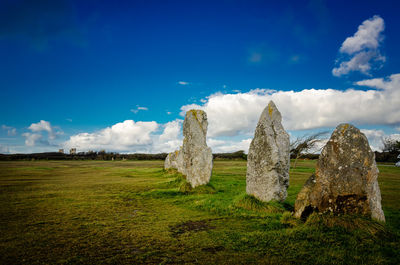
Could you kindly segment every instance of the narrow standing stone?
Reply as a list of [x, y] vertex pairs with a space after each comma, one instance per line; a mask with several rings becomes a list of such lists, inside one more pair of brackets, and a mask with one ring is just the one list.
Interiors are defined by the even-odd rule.
[[269, 201], [273, 200], [284, 201], [287, 196], [287, 190], [289, 183], [290, 151], [290, 141], [289, 136], [281, 124], [281, 114], [271, 100], [262, 113], [256, 128], [254, 137], [250, 145], [247, 164], [246, 187], [247, 193], [263, 201]]
[[211, 148], [208, 147], [206, 143], [206, 137], [208, 124], [206, 112], [199, 110], [190, 110], [187, 111], [183, 125], [183, 134], [184, 136], [183, 145], [178, 155], [178, 171], [185, 175], [188, 182], [194, 187], [201, 185], [207, 184], [210, 180], [213, 165]]

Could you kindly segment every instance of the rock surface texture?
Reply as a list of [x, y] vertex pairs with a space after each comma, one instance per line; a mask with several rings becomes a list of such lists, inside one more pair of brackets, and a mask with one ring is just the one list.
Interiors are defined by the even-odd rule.
[[287, 190], [289, 183], [290, 151], [290, 141], [289, 136], [281, 124], [282, 118], [280, 113], [273, 102], [271, 100], [268, 105], [263, 111], [256, 128], [254, 137], [250, 145], [248, 155], [246, 181], [246, 190], [247, 194], [252, 195], [263, 201], [269, 201], [274, 200], [283, 201], [287, 196]]
[[213, 165], [211, 148], [208, 147], [206, 143], [206, 137], [208, 124], [206, 112], [200, 110], [191, 110], [187, 111], [183, 125], [183, 137], [184, 135], [183, 145], [178, 156], [178, 169], [186, 178], [193, 188], [197, 186], [207, 184], [210, 180]]
[[381, 206], [381, 196], [377, 178], [379, 173], [375, 160], [375, 156], [370, 147], [366, 136], [355, 127], [349, 124], [341, 124], [335, 130], [322, 151], [316, 167], [316, 173], [310, 177], [298, 195], [295, 204], [295, 216], [305, 218], [311, 213], [315, 211], [320, 212], [332, 212], [338, 214], [346, 214], [351, 213], [368, 215], [377, 220], [382, 221], [386, 221]]
[[176, 150], [176, 151], [169, 153], [165, 160], [164, 167], [166, 169], [175, 168], [173, 169], [178, 169], [177, 159], [179, 152], [179, 150]]
[[169, 154], [166, 159], [164, 165], [165, 169], [174, 168], [184, 175], [185, 175], [188, 182], [193, 188], [197, 186], [207, 184], [210, 180], [213, 165], [211, 148], [208, 147], [206, 143], [206, 137], [208, 124], [206, 112], [200, 110], [189, 110], [186, 114], [183, 126], [183, 134], [184, 138], [182, 147], [178, 150]]

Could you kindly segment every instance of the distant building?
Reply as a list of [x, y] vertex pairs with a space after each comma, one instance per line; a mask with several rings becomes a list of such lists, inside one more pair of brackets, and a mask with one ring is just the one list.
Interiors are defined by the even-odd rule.
[[58, 153], [60, 153], [64, 154], [64, 149], [60, 149], [59, 148]]
[[70, 150], [70, 154], [73, 155], [77, 154], [76, 153], [76, 148], [71, 148]]

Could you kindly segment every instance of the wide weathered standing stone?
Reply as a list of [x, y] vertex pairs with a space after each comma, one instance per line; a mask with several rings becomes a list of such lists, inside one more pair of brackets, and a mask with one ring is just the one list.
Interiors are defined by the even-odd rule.
[[295, 216], [305, 218], [311, 213], [315, 211], [320, 212], [331, 212], [339, 214], [345, 214], [352, 213], [368, 215], [377, 220], [386, 221], [381, 206], [381, 196], [377, 178], [379, 173], [375, 160], [375, 156], [370, 147], [366, 136], [355, 127], [349, 124], [341, 124], [335, 130], [323, 150], [317, 163], [315, 174], [311, 176], [298, 195], [295, 204]]
[[286, 199], [289, 182], [290, 152], [290, 140], [289, 136], [281, 124], [282, 119], [280, 113], [273, 102], [271, 100], [262, 113], [256, 128], [254, 137], [250, 145], [248, 154], [246, 182], [246, 192], [263, 201], [268, 201], [275, 200], [282, 201]]
[[186, 176], [186, 180], [194, 187], [206, 184], [209, 182], [211, 175], [213, 162], [212, 161], [212, 153], [211, 148], [208, 147], [206, 143], [206, 137], [208, 124], [206, 112], [200, 110], [189, 110], [186, 114], [183, 126], [183, 134], [184, 138], [182, 147], [173, 154], [171, 153], [167, 158], [165, 162], [166, 166], [176, 167], [179, 172]]

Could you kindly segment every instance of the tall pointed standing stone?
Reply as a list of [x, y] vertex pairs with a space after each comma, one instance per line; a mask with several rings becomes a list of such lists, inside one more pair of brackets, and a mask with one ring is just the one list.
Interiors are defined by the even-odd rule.
[[263, 201], [269, 201], [273, 200], [284, 201], [287, 196], [287, 190], [289, 183], [290, 151], [290, 140], [289, 136], [281, 124], [282, 119], [280, 113], [273, 102], [271, 100], [262, 113], [256, 128], [254, 137], [250, 145], [247, 164], [246, 187], [246, 192]]
[[194, 187], [208, 183], [210, 179], [212, 170], [212, 153], [211, 148], [208, 147], [206, 143], [206, 137], [208, 124], [206, 112], [199, 110], [190, 110], [187, 111], [183, 125], [183, 137], [184, 135], [183, 145], [177, 156], [178, 171], [185, 175], [188, 182]]
[[386, 221], [381, 206], [381, 196], [377, 178], [379, 173], [375, 160], [375, 156], [370, 147], [366, 136], [355, 127], [349, 124], [341, 124], [336, 128], [331, 137], [323, 149], [318, 160], [315, 174], [311, 176], [298, 195], [295, 204], [295, 217], [306, 217], [313, 212], [330, 212], [342, 214], [354, 213], [368, 215], [377, 220]]

